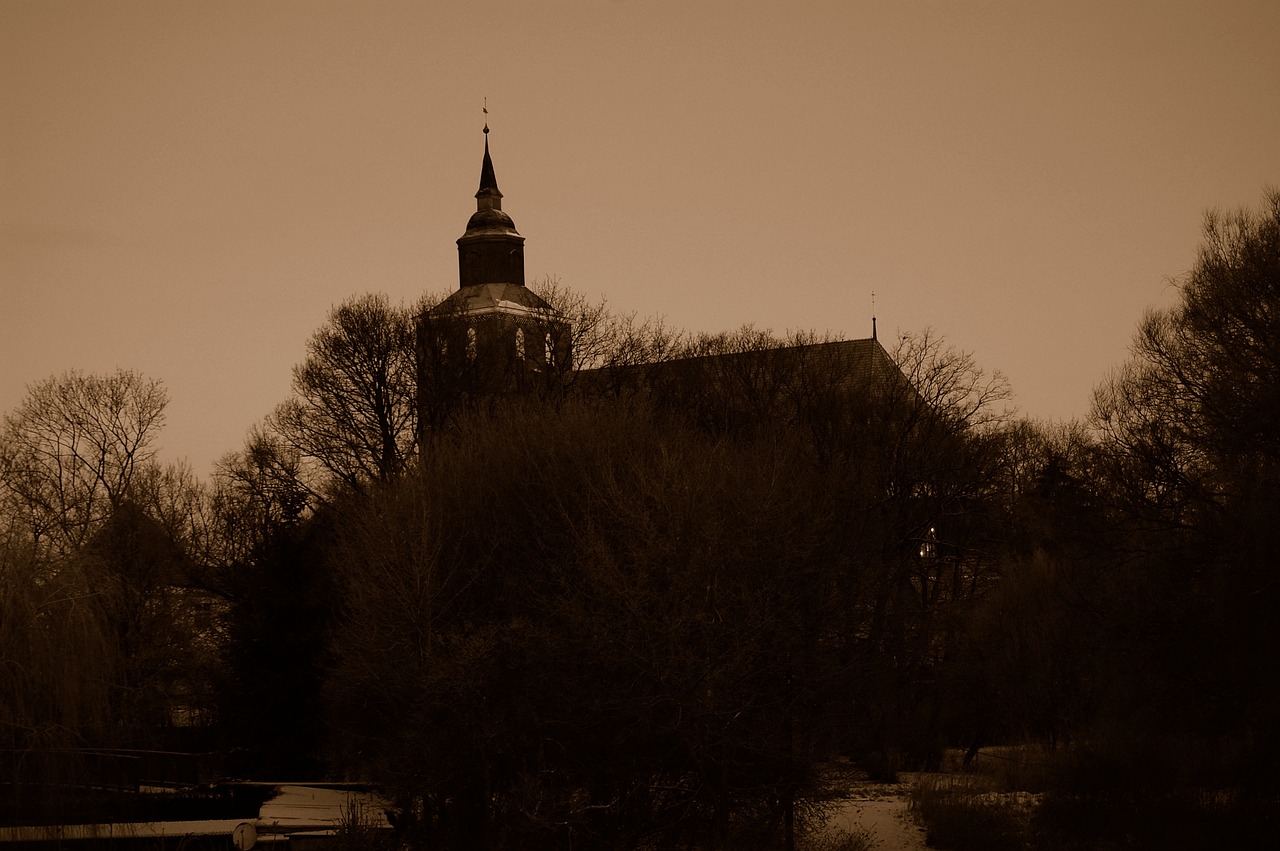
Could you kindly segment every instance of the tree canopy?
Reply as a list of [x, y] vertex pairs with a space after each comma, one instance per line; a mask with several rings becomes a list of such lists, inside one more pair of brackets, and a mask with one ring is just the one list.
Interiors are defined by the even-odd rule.
[[1177, 281], [1179, 303], [1143, 318], [1128, 362], [1099, 385], [1088, 423], [1045, 424], [1019, 419], [1006, 405], [1011, 388], [931, 331], [904, 336], [889, 354], [876, 343], [745, 329], [697, 336], [610, 311], [549, 281], [540, 288], [577, 357], [548, 360], [536, 386], [508, 381], [498, 393], [458, 385], [414, 336], [419, 311], [370, 294], [335, 307], [294, 372], [294, 391], [202, 485], [184, 465], [159, 465], [155, 448], [167, 398], [161, 383], [124, 370], [101, 377], [72, 372], [35, 383], [0, 434], [0, 746], [24, 754], [86, 746], [161, 747], [182, 739], [180, 725], [209, 728], [236, 774], [262, 778], [301, 774], [369, 778], [396, 793], [403, 840], [430, 848], [787, 847], [823, 814], [825, 763], [847, 757], [876, 777], [937, 765], [945, 749], [1034, 740], [1056, 755], [1043, 809], [1083, 814], [1104, 787], [1125, 789], [1124, 808], [1155, 800], [1174, 785], [1223, 791], [1232, 808], [1275, 793], [1280, 759], [1280, 595], [1272, 530], [1280, 513], [1280, 192], [1271, 191], [1259, 210], [1209, 214], [1195, 266]]

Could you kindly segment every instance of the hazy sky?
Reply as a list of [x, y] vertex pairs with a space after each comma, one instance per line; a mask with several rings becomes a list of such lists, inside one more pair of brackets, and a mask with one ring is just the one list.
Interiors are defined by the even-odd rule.
[[171, 397], [161, 459], [188, 458], [202, 476], [289, 392], [290, 372], [331, 307], [352, 295], [379, 290], [397, 301], [457, 288], [456, 242], [473, 208], [482, 152], [482, 100], [488, 97], [491, 146], [505, 207], [525, 237], [528, 280], [549, 275], [622, 311], [662, 315], [672, 327], [715, 332], [745, 325], [869, 336], [872, 290], [882, 339], [928, 326], [1010, 378], [1022, 413], [1047, 420], [1085, 415], [1093, 386], [1122, 358], [1144, 309], [1173, 302], [1170, 281], [1192, 265], [1205, 209], [1258, 206], [1265, 185], [1280, 185], [1280, 2], [1250, 2], [689, 2], [444, 2], [0, 0], [0, 412], [19, 405], [27, 384], [71, 368], [105, 373], [124, 366], [164, 380]]

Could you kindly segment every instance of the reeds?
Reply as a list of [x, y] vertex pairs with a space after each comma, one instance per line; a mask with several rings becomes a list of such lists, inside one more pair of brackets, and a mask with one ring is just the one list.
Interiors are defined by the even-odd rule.
[[1093, 740], [1054, 749], [1033, 745], [985, 750], [965, 771], [952, 764], [948, 773], [919, 776], [911, 792], [911, 808], [926, 826], [931, 847], [956, 851], [1036, 848], [1046, 851], [1082, 851], [1086, 849], [1198, 849], [1229, 847], [1272, 847], [1280, 834], [1280, 801], [1273, 784], [1263, 789], [1244, 782], [1224, 767], [1223, 756], [1199, 742], [1172, 740], [1157, 750], [1151, 742]]

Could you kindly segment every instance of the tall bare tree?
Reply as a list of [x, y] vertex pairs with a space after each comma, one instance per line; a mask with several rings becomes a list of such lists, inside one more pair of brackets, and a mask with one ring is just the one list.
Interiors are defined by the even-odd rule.
[[1147, 712], [1165, 728], [1184, 723], [1244, 741], [1273, 767], [1280, 762], [1280, 739], [1264, 719], [1280, 701], [1273, 670], [1280, 659], [1276, 612], [1280, 610], [1280, 589], [1275, 578], [1274, 520], [1280, 515], [1280, 243], [1280, 190], [1267, 192], [1260, 210], [1208, 214], [1196, 264], [1178, 283], [1180, 302], [1167, 309], [1148, 312], [1135, 337], [1132, 359], [1098, 388], [1092, 417], [1104, 449], [1103, 483], [1121, 531], [1112, 626], [1124, 638], [1132, 668], [1115, 672], [1118, 716], [1135, 719]]
[[[550, 305], [547, 327], [553, 338], [548, 344], [555, 350], [566, 349], [572, 356], [565, 363], [573, 372], [660, 363], [676, 356], [684, 337], [665, 326], [661, 319], [656, 317], [641, 319], [634, 314], [618, 314], [611, 311], [605, 299], [593, 302], [583, 294], [564, 286], [555, 278], [549, 277], [533, 283], [530, 288]], [[568, 340], [559, 339], [564, 334], [568, 335]]]
[[1169, 309], [1149, 312], [1134, 339], [1134, 357], [1097, 389], [1093, 419], [1117, 457], [1146, 476], [1135, 496], [1141, 496], [1155, 508], [1171, 508], [1190, 499], [1222, 497], [1231, 489], [1232, 478], [1219, 475], [1240, 462], [1258, 472], [1274, 471], [1280, 452], [1280, 347], [1280, 190], [1268, 192], [1261, 212], [1210, 213], [1206, 219], [1203, 242], [1196, 265], [1179, 284], [1181, 303]]
[[391, 480], [402, 470], [414, 451], [417, 429], [415, 342], [415, 308], [392, 305], [384, 294], [368, 294], [350, 299], [332, 310], [327, 322], [308, 341], [306, 360], [293, 370], [293, 397], [278, 407], [267, 423], [292, 448], [347, 487], [362, 491], [370, 482]]
[[27, 397], [15, 411], [5, 416], [0, 446], [0, 494], [7, 522], [21, 525], [41, 549], [66, 554], [78, 548], [128, 492], [137, 471], [155, 456], [154, 441], [164, 422], [167, 394], [160, 381], [124, 369], [107, 376], [89, 375], [74, 370], [29, 386]]

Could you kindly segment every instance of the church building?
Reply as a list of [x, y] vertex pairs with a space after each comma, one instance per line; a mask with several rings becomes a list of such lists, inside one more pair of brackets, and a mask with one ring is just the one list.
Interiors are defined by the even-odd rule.
[[490, 152], [487, 123], [476, 209], [458, 241], [459, 288], [419, 317], [419, 415], [427, 430], [439, 425], [467, 399], [574, 384], [586, 392], [647, 392], [689, 400], [728, 393], [788, 404], [800, 402], [784, 398], [800, 392], [811, 396], [822, 385], [826, 392], [878, 394], [906, 385], [901, 372], [878, 341], [874, 331], [869, 339], [827, 340], [789, 346], [775, 345], [735, 351], [704, 349], [653, 364], [574, 364], [567, 320], [525, 284], [524, 239], [504, 209]]

